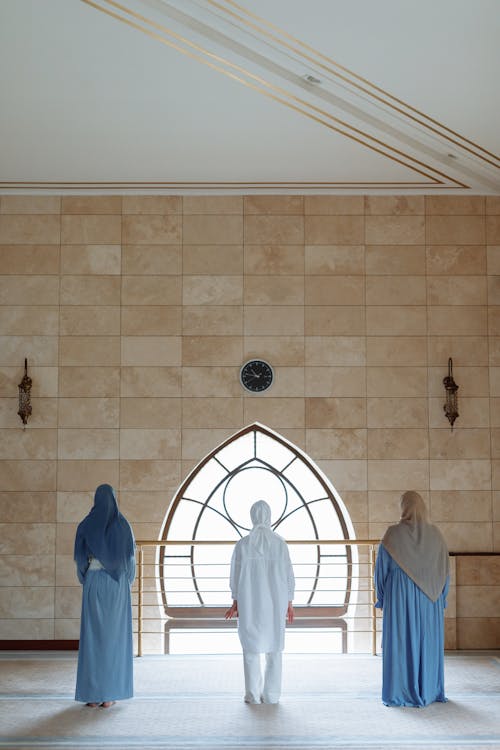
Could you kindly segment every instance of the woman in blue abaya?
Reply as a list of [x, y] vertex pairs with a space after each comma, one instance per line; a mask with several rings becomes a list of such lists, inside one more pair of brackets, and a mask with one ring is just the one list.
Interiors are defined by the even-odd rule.
[[376, 607], [383, 609], [382, 653], [383, 667], [382, 700], [385, 705], [422, 707], [436, 701], [445, 702], [444, 681], [444, 615], [449, 578], [448, 552], [443, 538], [437, 527], [427, 522], [425, 503], [417, 492], [410, 491], [403, 494], [401, 500], [401, 518], [399, 523], [388, 528], [380, 544], [375, 569]]
[[131, 599], [130, 588], [135, 576], [135, 543], [130, 524], [119, 511], [114, 490], [110, 485], [104, 484], [96, 488], [93, 509], [79, 525], [76, 534], [74, 553], [78, 577], [83, 586], [82, 607], [77, 677], [75, 699], [84, 702], [89, 706], [108, 708], [117, 700], [133, 697], [133, 657]]

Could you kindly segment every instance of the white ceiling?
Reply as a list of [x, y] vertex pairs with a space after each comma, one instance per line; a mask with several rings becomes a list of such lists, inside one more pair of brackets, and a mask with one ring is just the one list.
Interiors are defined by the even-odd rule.
[[500, 193], [500, 90], [500, 0], [229, 0], [0, 0], [0, 192], [68, 191], [73, 192], [315, 192]]

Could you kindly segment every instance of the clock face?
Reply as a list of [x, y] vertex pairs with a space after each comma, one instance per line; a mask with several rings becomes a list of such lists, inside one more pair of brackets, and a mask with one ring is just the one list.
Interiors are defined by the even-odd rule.
[[244, 388], [251, 392], [256, 393], [265, 391], [270, 387], [273, 381], [274, 375], [272, 367], [266, 362], [262, 360], [254, 359], [244, 364], [240, 371], [240, 380]]

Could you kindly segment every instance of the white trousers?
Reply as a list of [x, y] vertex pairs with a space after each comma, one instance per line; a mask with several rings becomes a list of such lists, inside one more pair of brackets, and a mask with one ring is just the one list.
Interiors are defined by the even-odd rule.
[[245, 683], [245, 702], [254, 704], [257, 703], [276, 703], [280, 700], [281, 690], [282, 660], [282, 651], [278, 652], [265, 653], [265, 667], [264, 674], [262, 674], [261, 663], [261, 654], [248, 652], [243, 652], [244, 671]]

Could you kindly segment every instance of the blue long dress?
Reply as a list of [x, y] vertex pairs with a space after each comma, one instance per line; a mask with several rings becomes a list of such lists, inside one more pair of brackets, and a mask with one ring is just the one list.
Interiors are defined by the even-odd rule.
[[382, 702], [388, 706], [405, 706], [422, 707], [436, 701], [445, 702], [444, 681], [444, 612], [449, 582], [448, 577], [441, 594], [434, 603], [399, 566], [381, 543], [378, 552], [375, 569], [375, 584], [377, 596], [376, 608], [383, 608], [382, 652], [383, 663]]
[[130, 586], [135, 576], [135, 559], [132, 557], [126, 570], [115, 580], [104, 568], [96, 569], [89, 567], [84, 576], [77, 678], [75, 697], [77, 701], [98, 703], [129, 698], [133, 697], [133, 649], [131, 599]]

